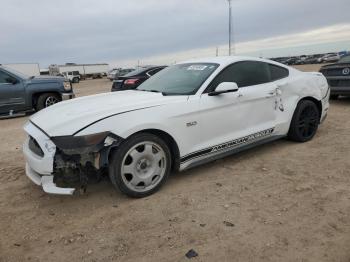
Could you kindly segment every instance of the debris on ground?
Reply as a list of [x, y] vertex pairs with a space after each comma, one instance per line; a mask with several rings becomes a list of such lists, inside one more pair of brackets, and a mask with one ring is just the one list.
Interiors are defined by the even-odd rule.
[[223, 224], [229, 227], [232, 227], [236, 226], [232, 223], [227, 221], [222, 222], [225, 223]]
[[198, 255], [198, 253], [194, 250], [193, 249], [189, 250], [186, 254], [186, 257], [190, 259], [194, 257], [197, 257]]

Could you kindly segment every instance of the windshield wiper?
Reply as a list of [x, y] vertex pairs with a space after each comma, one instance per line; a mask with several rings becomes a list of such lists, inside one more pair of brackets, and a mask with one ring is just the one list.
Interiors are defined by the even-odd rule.
[[150, 90], [140, 89], [136, 89], [136, 90], [148, 92], [161, 93], [163, 92], [156, 90]]
[[152, 92], [156, 93], [160, 93], [164, 96], [180, 95], [187, 95], [185, 94], [178, 93], [164, 92], [156, 90], [152, 90], [138, 89], [134, 89], [137, 91]]

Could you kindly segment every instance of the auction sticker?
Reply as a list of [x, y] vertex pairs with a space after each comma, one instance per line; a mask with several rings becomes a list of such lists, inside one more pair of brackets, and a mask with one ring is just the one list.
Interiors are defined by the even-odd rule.
[[202, 71], [206, 69], [208, 67], [205, 65], [192, 65], [188, 67], [187, 70]]

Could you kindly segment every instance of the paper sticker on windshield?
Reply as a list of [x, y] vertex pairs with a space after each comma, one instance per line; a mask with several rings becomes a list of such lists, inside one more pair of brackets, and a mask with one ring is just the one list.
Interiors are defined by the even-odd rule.
[[208, 67], [205, 65], [192, 65], [188, 67], [187, 70], [202, 71], [206, 69]]

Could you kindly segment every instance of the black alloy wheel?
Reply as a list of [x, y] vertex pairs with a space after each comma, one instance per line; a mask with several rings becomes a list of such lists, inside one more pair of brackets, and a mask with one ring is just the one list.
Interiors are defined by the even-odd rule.
[[288, 135], [290, 139], [299, 142], [307, 142], [313, 138], [317, 131], [320, 119], [320, 114], [319, 110], [317, 106], [313, 101], [307, 100], [303, 100], [299, 102], [299, 103], [294, 113], [290, 128]]

